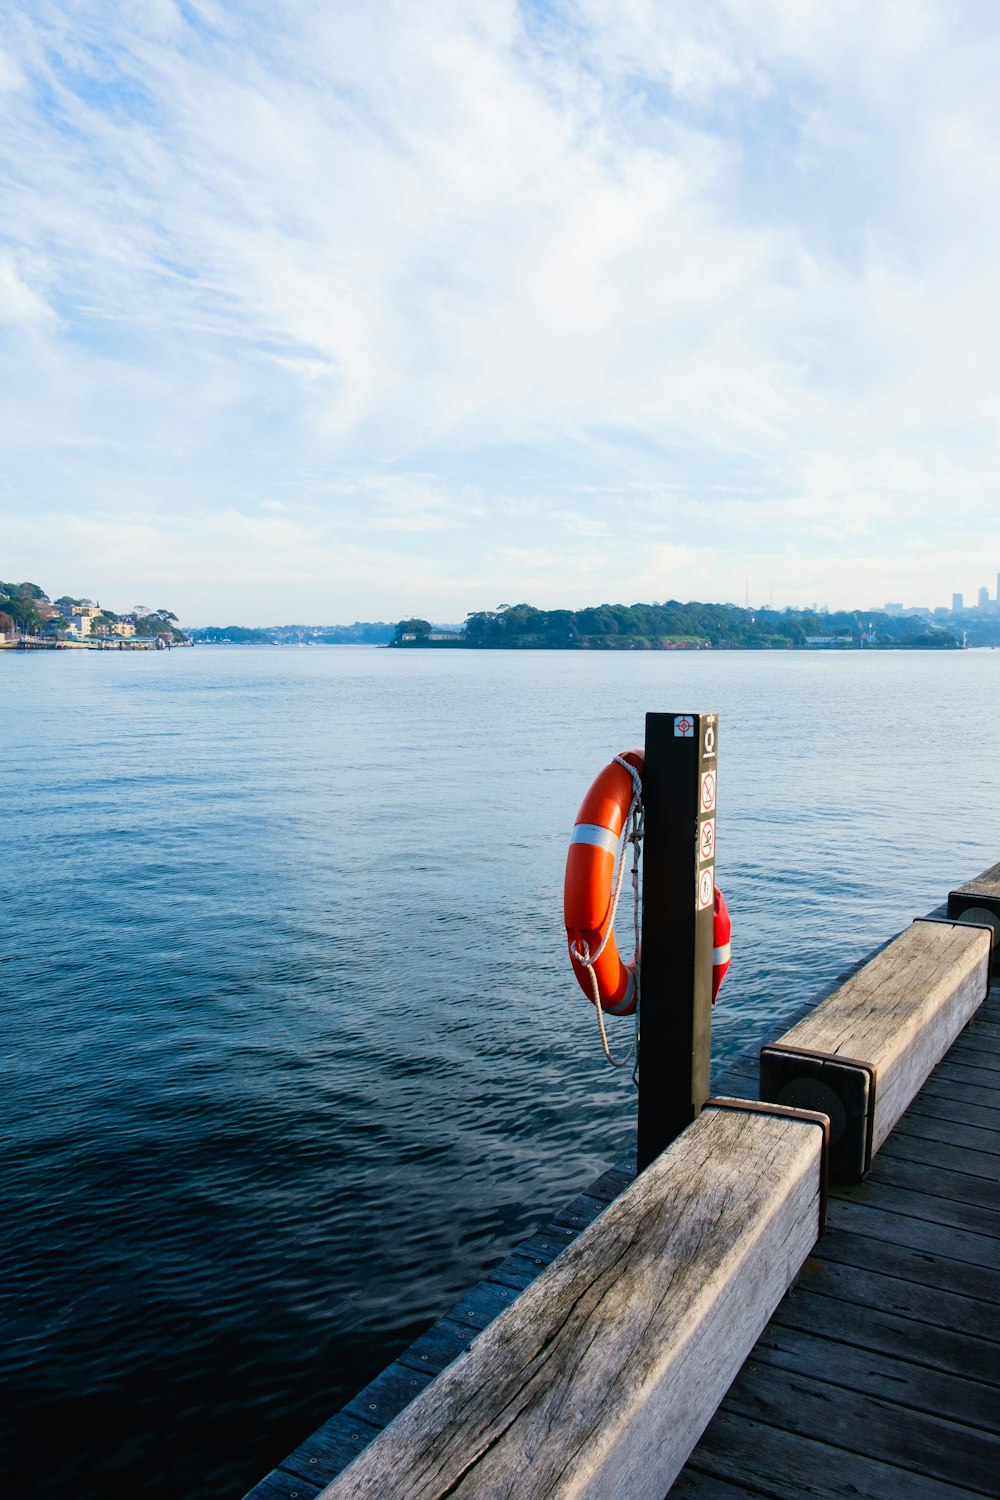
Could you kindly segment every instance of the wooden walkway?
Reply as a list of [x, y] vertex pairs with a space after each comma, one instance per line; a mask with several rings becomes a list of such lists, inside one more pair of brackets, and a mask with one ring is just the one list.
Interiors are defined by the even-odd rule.
[[[896, 1500], [958, 1500], [967, 1495], [1000, 1497], [1000, 987], [996, 984], [971, 1023], [936, 1069], [880, 1151], [863, 1185], [831, 1189], [827, 1230], [777, 1311], [670, 1492], [670, 1500], [743, 1500], [747, 1497]], [[515, 1251], [367, 1387], [256, 1486], [246, 1500], [306, 1500], [317, 1495], [634, 1178], [635, 1153], [607, 1172]], [[757, 1098], [758, 1068], [754, 1053], [712, 1080], [715, 1093]]]
[[[741, 1500], [745, 1497], [896, 1500], [960, 1500], [964, 1496], [1000, 1496], [1000, 986], [994, 985], [988, 999], [924, 1086], [881, 1149], [863, 1185], [832, 1188], [826, 1232], [777, 1311], [671, 1490], [669, 1500]], [[720, 1090], [754, 1097], [758, 1070], [747, 1060], [719, 1080]]]

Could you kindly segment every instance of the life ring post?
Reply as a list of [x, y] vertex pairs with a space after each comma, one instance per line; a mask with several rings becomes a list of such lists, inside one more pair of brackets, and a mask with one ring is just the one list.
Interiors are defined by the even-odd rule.
[[638, 1083], [638, 1168], [643, 1171], [697, 1116], [710, 1093], [716, 814], [719, 729], [718, 714], [685, 712], [646, 714], [643, 789], [645, 836], [643, 855], [642, 979]]

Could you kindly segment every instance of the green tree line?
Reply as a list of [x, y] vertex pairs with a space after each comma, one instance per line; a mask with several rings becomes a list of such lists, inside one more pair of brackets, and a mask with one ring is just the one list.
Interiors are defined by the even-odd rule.
[[[892, 617], [880, 612], [843, 611], [820, 614], [809, 611], [750, 610], [734, 605], [670, 601], [660, 604], [603, 604], [578, 610], [543, 610], [525, 603], [469, 613], [462, 630], [462, 643], [473, 648], [622, 649], [669, 649], [673, 647], [784, 649], [807, 646], [810, 637], [834, 637], [851, 646], [955, 647], [960, 643], [950, 631], [913, 617]], [[405, 634], [415, 637], [414, 645], [427, 640], [432, 628], [428, 621], [411, 617], [397, 624], [394, 644], [401, 645]]]

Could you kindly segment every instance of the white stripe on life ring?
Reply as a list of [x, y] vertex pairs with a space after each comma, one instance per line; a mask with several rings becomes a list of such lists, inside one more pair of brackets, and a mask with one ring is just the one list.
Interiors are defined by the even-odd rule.
[[617, 852], [618, 838], [609, 830], [599, 825], [583, 823], [575, 825], [570, 844], [586, 844], [602, 848], [613, 854]]
[[632, 1003], [635, 993], [635, 977], [634, 972], [630, 970], [625, 994], [615, 1006], [604, 1006], [605, 1014], [619, 1015], [627, 1012], [627, 1007]]
[[713, 949], [713, 968], [731, 961], [731, 943], [727, 943]]

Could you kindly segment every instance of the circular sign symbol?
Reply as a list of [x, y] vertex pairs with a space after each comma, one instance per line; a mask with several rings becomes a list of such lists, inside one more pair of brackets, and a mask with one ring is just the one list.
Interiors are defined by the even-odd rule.
[[698, 901], [699, 909], [704, 909], [712, 904], [714, 892], [714, 873], [711, 867], [701, 871], [699, 878]]
[[716, 789], [715, 776], [713, 772], [706, 772], [702, 779], [702, 791], [701, 798], [703, 811], [709, 811], [714, 808]]
[[714, 852], [715, 830], [714, 819], [709, 819], [702, 824], [700, 832], [700, 852], [702, 860], [707, 860], [711, 858]]

